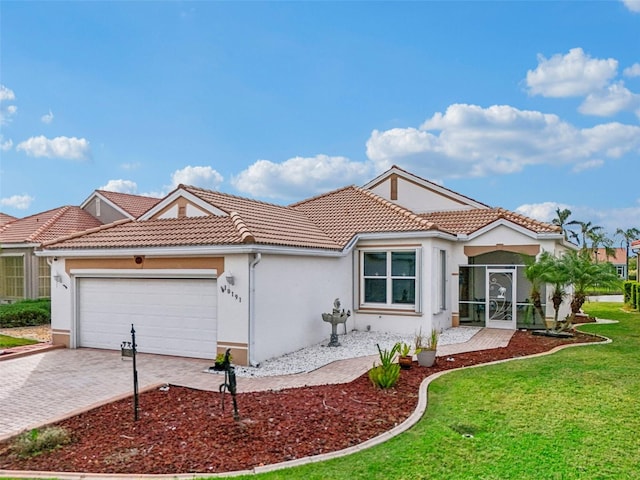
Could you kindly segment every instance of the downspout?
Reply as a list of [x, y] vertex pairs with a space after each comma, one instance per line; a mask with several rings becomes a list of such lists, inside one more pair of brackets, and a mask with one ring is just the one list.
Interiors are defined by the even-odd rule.
[[249, 348], [249, 366], [256, 366], [254, 354], [255, 336], [255, 268], [260, 261], [262, 256], [261, 253], [256, 253], [250, 264], [249, 281]]

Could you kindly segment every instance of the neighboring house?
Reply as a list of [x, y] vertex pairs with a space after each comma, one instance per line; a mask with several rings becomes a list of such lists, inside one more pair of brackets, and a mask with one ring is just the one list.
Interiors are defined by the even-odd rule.
[[627, 253], [626, 248], [615, 248], [609, 250], [614, 255], [607, 255], [607, 249], [603, 248], [598, 248], [594, 253], [594, 260], [597, 262], [609, 262], [613, 264], [619, 277], [625, 280], [627, 272]]
[[571, 247], [558, 227], [486, 205], [394, 167], [363, 187], [349, 186], [284, 207], [199, 188], [181, 185], [136, 220], [123, 220], [45, 244], [39, 254], [52, 260], [52, 275], [68, 287], [52, 290], [52, 323], [54, 342], [72, 347], [119, 349], [134, 324], [139, 351], [210, 359], [230, 347], [236, 364], [257, 364], [265, 360], [321, 341], [329, 337], [330, 325], [322, 321], [321, 313], [330, 312], [336, 297], [352, 312], [347, 328], [379, 330], [409, 334], [463, 324], [512, 329], [530, 324], [529, 284], [523, 276], [524, 256], [534, 256], [548, 250], [556, 255]]
[[122, 219], [135, 219], [157, 204], [161, 199], [151, 197], [101, 190], [95, 190], [81, 205], [82, 209], [88, 212], [103, 224], [107, 224]]
[[41, 298], [50, 296], [51, 284], [50, 268], [46, 257], [36, 257], [34, 251], [43, 243], [71, 233], [99, 226], [100, 222], [78, 207], [66, 206], [11, 221], [0, 227], [0, 302], [9, 302], [27, 298]]
[[14, 217], [10, 215], [0, 212], [0, 228], [6, 224], [12, 221], [17, 220], [17, 217]]
[[93, 228], [119, 220], [136, 218], [161, 200], [143, 196], [96, 190], [80, 207], [74, 206], [61, 207], [20, 219], [0, 213], [0, 302], [8, 302], [28, 298], [38, 298], [49, 297], [51, 288], [50, 269], [45, 257], [34, 257], [34, 251], [42, 243], [77, 232]]
[[631, 243], [631, 251], [635, 253], [637, 256], [637, 261], [636, 280], [640, 282], [640, 239], [636, 240]]

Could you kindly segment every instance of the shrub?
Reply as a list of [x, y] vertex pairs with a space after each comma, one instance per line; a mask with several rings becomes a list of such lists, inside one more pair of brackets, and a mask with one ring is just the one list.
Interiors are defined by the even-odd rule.
[[631, 297], [631, 291], [633, 286], [635, 282], [631, 281], [625, 281], [623, 285], [624, 291], [624, 303], [630, 303]]
[[396, 343], [391, 350], [383, 350], [377, 345], [381, 364], [379, 366], [374, 363], [373, 367], [368, 374], [372, 383], [379, 388], [386, 389], [393, 387], [398, 381], [400, 373], [400, 366], [398, 363], [394, 363], [394, 359], [400, 348], [400, 344]]
[[51, 322], [51, 304], [50, 299], [39, 299], [37, 300], [23, 300], [10, 304], [0, 305], [0, 328], [5, 328], [31, 326], [47, 324]]
[[14, 441], [11, 448], [19, 456], [23, 457], [30, 456], [34, 456], [46, 451], [54, 449], [71, 442], [71, 438], [68, 431], [61, 427], [46, 427], [42, 430], [36, 429], [21, 433]]

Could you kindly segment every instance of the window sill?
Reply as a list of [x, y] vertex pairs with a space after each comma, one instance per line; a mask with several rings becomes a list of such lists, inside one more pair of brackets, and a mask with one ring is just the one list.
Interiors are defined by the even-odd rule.
[[385, 307], [361, 307], [357, 309], [356, 308], [355, 313], [362, 314], [381, 314], [388, 315], [411, 316], [423, 316], [422, 312], [417, 312], [413, 309], [383, 308]]

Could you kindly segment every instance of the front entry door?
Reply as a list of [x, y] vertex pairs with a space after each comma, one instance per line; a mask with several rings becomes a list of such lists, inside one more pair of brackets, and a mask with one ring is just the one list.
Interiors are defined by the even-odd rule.
[[516, 325], [515, 270], [509, 269], [495, 269], [487, 268], [486, 285], [487, 296], [485, 308], [486, 316], [486, 327], [491, 328], [516, 329]]

